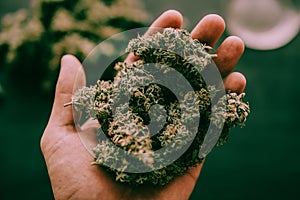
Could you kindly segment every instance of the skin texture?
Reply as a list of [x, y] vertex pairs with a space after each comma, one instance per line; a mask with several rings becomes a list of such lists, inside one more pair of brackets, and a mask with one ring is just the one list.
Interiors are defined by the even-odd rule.
[[[183, 176], [177, 178], [165, 187], [156, 187], [148, 186], [130, 187], [123, 184], [117, 183], [102, 169], [97, 166], [90, 165], [94, 158], [88, 152], [82, 144], [76, 130], [71, 106], [67, 107], [62, 106], [66, 103], [70, 102], [73, 91], [74, 82], [79, 75], [81, 82], [76, 86], [79, 87], [85, 85], [85, 78], [81, 63], [73, 55], [67, 55], [62, 58], [60, 73], [57, 83], [55, 97], [51, 115], [47, 126], [41, 139], [41, 147], [46, 163], [53, 191], [55, 198], [59, 200], [72, 199], [107, 199], [105, 200], [115, 199], [188, 199], [192, 192], [201, 170], [202, 164], [193, 168]], [[241, 74], [236, 72], [230, 73], [243, 53], [244, 49], [244, 45], [241, 39], [232, 36], [225, 39], [217, 50], [218, 56], [215, 61], [224, 79], [225, 89], [240, 93], [244, 90], [246, 83], [245, 77]], [[219, 15], [206, 15], [192, 31], [192, 37], [213, 47], [224, 32], [225, 26], [224, 20]], [[164, 13], [153, 22], [152, 26], [164, 28], [169, 27], [180, 28], [182, 24], [182, 16], [178, 11], [170, 10]], [[130, 55], [127, 59], [128, 62], [136, 60], [134, 56]]]

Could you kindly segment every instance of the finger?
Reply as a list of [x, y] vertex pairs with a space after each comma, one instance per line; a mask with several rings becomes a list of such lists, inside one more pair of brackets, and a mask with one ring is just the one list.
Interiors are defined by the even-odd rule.
[[229, 74], [227, 78], [225, 79], [224, 84], [226, 90], [231, 90], [229, 91], [235, 92], [239, 94], [243, 92], [246, 86], [246, 79], [243, 74], [242, 74], [238, 72], [234, 72], [230, 74]]
[[[146, 36], [151, 35], [156, 32], [155, 28], [166, 28], [170, 27], [175, 28], [180, 28], [182, 24], [183, 20], [181, 13], [175, 10], [170, 10], [166, 11], [162, 14], [151, 24], [150, 28], [145, 34]], [[152, 29], [153, 28], [155, 29]]]
[[73, 91], [85, 85], [85, 81], [86, 83], [84, 72], [81, 64], [73, 55], [67, 55], [62, 58], [61, 63], [61, 67], [59, 76], [56, 87], [55, 97], [53, 105], [52, 112], [50, 117], [49, 124], [59, 126], [74, 125], [74, 120], [71, 106], [65, 107], [64, 108], [64, 104], [70, 102], [72, 97]]
[[225, 29], [225, 23], [223, 19], [223, 18], [218, 15], [214, 14], [210, 14], [210, 15], [205, 16], [196, 26], [191, 33], [191, 37], [194, 39], [198, 39], [200, 42], [210, 46], [213, 47], [217, 42], [223, 33]]
[[[169, 10], [167, 11], [166, 11], [162, 14], [152, 23], [150, 27], [145, 34], [145, 36], [148, 36], [153, 34], [159, 30], [161, 28], [166, 28], [170, 27], [175, 28], [180, 28], [182, 24], [183, 20], [181, 13], [175, 10]], [[135, 61], [139, 59], [132, 53], [130, 53], [126, 59], [125, 62], [130, 63]]]
[[242, 55], [244, 51], [244, 43], [239, 37], [233, 36], [229, 36], [231, 37], [226, 38], [216, 51], [217, 56], [214, 60], [220, 72], [223, 77], [227, 76], [237, 63]]

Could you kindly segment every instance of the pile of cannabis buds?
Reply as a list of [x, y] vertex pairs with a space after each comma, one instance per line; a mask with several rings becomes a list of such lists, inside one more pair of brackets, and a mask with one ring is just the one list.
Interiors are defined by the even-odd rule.
[[[85, 112], [89, 118], [97, 119], [101, 126], [97, 134], [97, 145], [93, 148], [94, 158], [94, 164], [104, 167], [115, 177], [116, 181], [137, 185], [147, 183], [158, 185], [165, 185], [178, 176], [182, 175], [192, 167], [200, 163], [206, 155], [200, 155], [200, 149], [209, 129], [221, 132], [216, 134], [217, 140], [213, 145], [217, 146], [226, 142], [230, 128], [236, 126], [243, 126], [250, 111], [248, 103], [243, 102], [244, 93], [239, 94], [228, 91], [223, 93], [216, 85], [208, 85], [201, 74], [217, 55], [208, 53], [207, 50], [211, 48], [191, 38], [190, 33], [182, 29], [168, 28], [147, 37], [140, 36], [130, 41], [126, 50], [127, 53], [133, 52], [135, 56], [140, 57], [138, 61], [131, 63], [120, 62], [115, 65], [118, 75], [113, 82], [100, 80], [95, 85], [77, 90], [72, 97], [72, 102], [75, 112]], [[190, 92], [178, 78], [175, 71], [181, 74], [190, 85]], [[154, 120], [158, 126], [162, 125], [160, 129], [153, 128]], [[168, 83], [171, 88], [165, 87]]]

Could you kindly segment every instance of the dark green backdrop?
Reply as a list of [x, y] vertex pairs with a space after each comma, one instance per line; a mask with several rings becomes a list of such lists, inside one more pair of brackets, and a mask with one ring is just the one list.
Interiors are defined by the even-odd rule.
[[[247, 126], [241, 129], [234, 129], [227, 145], [216, 149], [209, 155], [207, 159], [191, 199], [215, 199], [219, 200], [248, 199], [297, 199], [299, 192], [300, 166], [299, 156], [300, 148], [299, 116], [300, 108], [299, 104], [300, 90], [299, 78], [300, 70], [300, 38], [298, 35], [291, 43], [279, 49], [270, 51], [258, 51], [246, 49], [245, 53], [238, 65], [237, 69], [246, 75], [248, 84], [246, 89], [247, 97], [252, 109]], [[0, 103], [0, 176], [1, 180], [0, 191], [0, 199], [53, 199], [50, 185], [45, 166], [39, 147], [39, 140], [42, 134], [50, 112], [52, 100], [38, 99], [29, 96], [19, 95], [13, 92], [8, 92], [4, 101]], [[222, 12], [218, 3], [203, 4], [208, 1], [164, 1], [147, 1], [146, 8], [155, 16], [167, 9], [171, 8], [180, 10], [189, 20], [188, 27], [192, 27], [205, 13]], [[0, 16], [9, 11], [13, 11], [20, 7], [28, 7], [28, 0], [18, 1], [8, 1], [0, 0]], [[193, 6], [193, 2], [199, 2]]]

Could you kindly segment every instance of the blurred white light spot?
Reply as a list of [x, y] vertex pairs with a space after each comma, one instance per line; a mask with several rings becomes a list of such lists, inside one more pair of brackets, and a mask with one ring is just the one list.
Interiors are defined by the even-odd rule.
[[276, 49], [285, 45], [293, 39], [298, 34], [300, 26], [300, 14], [289, 4], [280, 2], [277, 0], [231, 0], [227, 5], [226, 14], [227, 28], [229, 33], [241, 37], [244, 41], [246, 46], [250, 48], [262, 50]]

